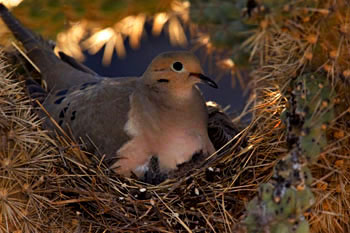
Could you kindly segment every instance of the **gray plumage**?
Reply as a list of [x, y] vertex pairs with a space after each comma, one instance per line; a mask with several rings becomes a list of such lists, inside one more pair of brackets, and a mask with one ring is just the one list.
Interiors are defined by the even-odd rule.
[[[67, 130], [71, 130], [74, 137], [78, 140], [82, 139], [86, 144], [89, 151], [96, 152], [93, 143], [97, 148], [98, 153], [105, 154], [107, 159], [114, 162], [111, 168], [117, 172], [126, 175], [133, 173], [140, 177], [147, 171], [149, 163], [152, 157], [156, 156], [159, 163], [159, 169], [164, 172], [176, 169], [178, 165], [190, 160], [193, 154], [200, 152], [207, 154], [214, 153], [214, 148], [208, 136], [208, 115], [204, 99], [195, 84], [203, 82], [217, 88], [215, 83], [203, 74], [198, 59], [190, 52], [169, 52], [161, 54], [154, 59], [141, 77], [132, 77], [113, 79], [99, 76], [94, 72], [67, 55], [60, 53], [60, 59], [54, 54], [50, 45], [20, 24], [2, 4], [0, 4], [0, 16], [18, 40], [22, 42], [31, 60], [39, 67], [42, 77], [46, 82], [49, 91], [43, 105], [60, 126]], [[47, 125], [52, 128], [52, 124], [47, 120]]]

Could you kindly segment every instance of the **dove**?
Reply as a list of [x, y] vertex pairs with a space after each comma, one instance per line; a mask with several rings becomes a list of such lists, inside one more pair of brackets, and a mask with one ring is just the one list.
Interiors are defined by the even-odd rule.
[[[152, 158], [157, 157], [159, 170], [163, 173], [175, 170], [182, 164], [190, 160], [194, 154], [201, 153], [209, 155], [215, 152], [213, 145], [208, 136], [208, 114], [204, 98], [196, 85], [203, 82], [217, 89], [217, 84], [211, 79], [204, 75], [198, 58], [190, 52], [184, 51], [173, 51], [160, 54], [153, 59], [143, 74], [139, 77], [122, 77], [118, 78], [102, 77], [62, 52], [57, 57], [52, 50], [52, 45], [26, 28], [8, 11], [6, 7], [0, 4], [0, 16], [16, 38], [23, 44], [27, 55], [40, 70], [42, 79], [47, 83], [48, 91], [43, 106], [56, 122], [66, 131], [70, 131], [75, 139], [81, 140], [85, 145], [88, 151], [102, 155], [112, 170], [121, 175], [142, 177], [149, 169], [149, 165]], [[45, 125], [54, 131], [54, 124], [47, 118]]]

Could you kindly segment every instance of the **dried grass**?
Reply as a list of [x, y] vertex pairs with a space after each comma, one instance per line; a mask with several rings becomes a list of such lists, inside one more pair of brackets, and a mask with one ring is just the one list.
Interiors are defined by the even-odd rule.
[[14, 75], [14, 71], [7, 62], [3, 52], [0, 52], [0, 156], [0, 202], [1, 206], [0, 225], [0, 231], [5, 232], [14, 232], [14, 229], [20, 230], [24, 232], [37, 232], [41, 225], [47, 223], [45, 214], [45, 210], [50, 207], [50, 201], [44, 191], [46, 188], [46, 182], [53, 167], [53, 163], [57, 158], [57, 153], [52, 145], [54, 143], [40, 127], [40, 120], [32, 111], [28, 97], [26, 97], [23, 87], [23, 83], [13, 79]]
[[[286, 153], [288, 149], [285, 140], [286, 134], [285, 126], [281, 123], [280, 116], [285, 107], [288, 103], [282, 93], [287, 93], [290, 81], [303, 72], [314, 71], [317, 63], [310, 65], [310, 60], [304, 58], [309, 45], [307, 41], [301, 41], [287, 32], [285, 33], [276, 28], [270, 30], [271, 36], [267, 49], [261, 47], [260, 50], [268, 51], [262, 66], [253, 72], [253, 88], [256, 101], [254, 105], [257, 129], [253, 130], [250, 139], [250, 144], [257, 147], [254, 158], [268, 158], [273, 164]], [[313, 191], [316, 197], [316, 202], [309, 213], [305, 214], [311, 224], [311, 232], [315, 233], [338, 232], [350, 232], [349, 218], [350, 214], [349, 173], [349, 123], [350, 100], [348, 84], [339, 78], [339, 74], [332, 69], [327, 74], [332, 83], [332, 88], [336, 95], [336, 102], [334, 107], [335, 115], [327, 130], [328, 140], [326, 147], [316, 163], [310, 166], [314, 180], [312, 186]], [[343, 69], [343, 64], [334, 63], [333, 67]]]
[[[288, 151], [285, 139], [285, 128], [280, 119], [280, 115], [286, 104], [286, 100], [281, 94], [287, 88], [290, 80], [305, 68], [307, 60], [301, 58], [305, 52], [300, 42], [287, 35], [276, 31], [270, 39], [268, 53], [265, 53], [266, 63], [254, 72], [253, 94], [248, 103], [250, 112], [253, 116], [250, 124], [240, 132], [228, 149], [223, 150], [189, 170], [185, 170], [159, 185], [149, 185], [136, 180], [120, 177], [110, 172], [100, 159], [80, 150], [76, 143], [67, 137], [57, 135], [53, 141], [40, 127], [40, 122], [33, 112], [21, 82], [16, 81], [16, 74], [2, 53], [0, 71], [0, 127], [1, 133], [0, 156], [0, 198], [1, 208], [0, 229], [5, 232], [21, 231], [26, 232], [236, 232], [238, 224], [244, 215], [245, 205], [254, 196], [258, 185], [269, 180], [273, 167]], [[349, 145], [349, 86], [334, 82], [334, 88], [340, 101], [336, 106], [337, 117], [330, 123], [328, 145], [318, 162], [311, 167], [314, 178], [313, 188], [317, 201], [308, 216], [310, 220], [313, 232], [349, 232]]]
[[[244, 210], [244, 205], [251, 195], [258, 181], [251, 182], [247, 177], [252, 177], [254, 166], [251, 161], [252, 150], [241, 146], [247, 130], [242, 131], [228, 149], [222, 149], [219, 154], [201, 162], [202, 167], [192, 163], [193, 170], [182, 169], [170, 179], [157, 186], [146, 184], [136, 180], [120, 177], [110, 172], [98, 158], [80, 150], [76, 143], [66, 136], [57, 135], [53, 141], [46, 132], [40, 129], [40, 122], [35, 115], [26, 94], [22, 83], [16, 81], [17, 78], [12, 66], [7, 65], [6, 59], [2, 54], [2, 74], [1, 79], [7, 89], [2, 88], [4, 99], [1, 109], [6, 113], [1, 116], [1, 121], [12, 134], [13, 144], [6, 147], [4, 142], [0, 148], [7, 153], [1, 155], [2, 164], [1, 168], [2, 196], [1, 195], [2, 211], [1, 225], [4, 232], [11, 232], [17, 230], [25, 232], [102, 232], [106, 231], [115, 232], [154, 231], [163, 232], [195, 232], [202, 231], [231, 232]], [[11, 159], [11, 169], [6, 164], [6, 157]], [[27, 123], [24, 128], [20, 128], [18, 121]], [[17, 198], [11, 198], [7, 193], [13, 194]], [[22, 212], [27, 212], [25, 219]], [[8, 104], [16, 100], [13, 104]]]

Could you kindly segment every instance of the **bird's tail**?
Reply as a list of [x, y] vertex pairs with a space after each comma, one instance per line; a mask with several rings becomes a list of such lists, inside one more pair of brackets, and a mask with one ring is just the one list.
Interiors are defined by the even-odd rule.
[[4, 22], [11, 31], [17, 40], [21, 41], [24, 47], [28, 51], [28, 55], [39, 68], [44, 73], [47, 65], [48, 65], [49, 61], [53, 62], [58, 59], [53, 52], [52, 49], [54, 45], [46, 41], [35, 34], [30, 30], [22, 26], [22, 25], [9, 11], [4, 5], [0, 3], [0, 16]]
[[0, 15], [2, 19], [14, 35], [16, 39], [22, 42], [27, 51], [30, 51], [34, 49], [39, 46], [41, 47], [46, 46], [48, 50], [52, 50], [52, 45], [51, 45], [37, 35], [35, 34], [30, 30], [22, 26], [20, 22], [16, 19], [2, 3], [0, 3]]
[[80, 71], [58, 58], [53, 51], [54, 44], [47, 41], [40, 37], [30, 30], [24, 27], [11, 13], [4, 5], [0, 3], [0, 16], [4, 22], [11, 31], [17, 40], [21, 42], [26, 50], [28, 56], [40, 70], [42, 77], [46, 82], [49, 90], [66, 88], [70, 86], [82, 83], [94, 79], [93, 74]]

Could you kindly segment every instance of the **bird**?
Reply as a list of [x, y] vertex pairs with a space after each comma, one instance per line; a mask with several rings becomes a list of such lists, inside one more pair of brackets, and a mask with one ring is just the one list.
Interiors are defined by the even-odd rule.
[[[143, 177], [149, 169], [152, 158], [156, 157], [160, 172], [165, 173], [175, 170], [182, 164], [190, 160], [194, 154], [201, 153], [209, 155], [216, 151], [208, 135], [208, 113], [204, 98], [196, 84], [204, 83], [214, 88], [218, 87], [214, 81], [205, 75], [201, 67], [199, 59], [192, 53], [187, 51], [173, 51], [162, 53], [154, 58], [140, 77], [123, 77], [113, 78], [100, 76], [90, 69], [61, 51], [58, 57], [53, 51], [52, 45], [21, 24], [9, 11], [4, 5], [0, 4], [0, 16], [17, 40], [22, 43], [27, 55], [40, 70], [42, 79], [47, 83], [47, 93], [42, 105], [57, 123], [61, 127], [66, 131], [70, 130], [74, 138], [84, 142], [86, 149], [103, 156], [110, 169], [119, 174], [129, 177], [135, 175], [139, 178]], [[45, 126], [54, 131], [55, 126], [50, 119], [46, 117]]]

